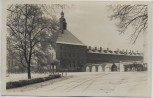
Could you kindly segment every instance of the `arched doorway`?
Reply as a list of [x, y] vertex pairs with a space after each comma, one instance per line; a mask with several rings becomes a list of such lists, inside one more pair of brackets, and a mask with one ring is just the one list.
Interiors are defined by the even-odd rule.
[[95, 66], [95, 71], [98, 72], [99, 68], [98, 70], [98, 66]]
[[92, 66], [89, 66], [89, 72], [92, 72]]
[[120, 69], [119, 67], [120, 71], [120, 72], [124, 72], [125, 70], [123, 63], [120, 62]]
[[110, 64], [106, 64], [105, 67], [105, 72], [110, 72], [110, 67], [111, 65]]
[[102, 68], [103, 73], [105, 70], [105, 68], [106, 64], [102, 64], [101, 66]]
[[92, 66], [92, 72], [95, 72], [96, 71], [96, 67], [94, 66]]
[[90, 72], [90, 67], [88, 65], [86, 68], [86, 72]]
[[111, 71], [117, 71], [117, 67], [114, 63], [111, 68]]
[[98, 67], [98, 72], [102, 72], [102, 66], [100, 64]]
[[125, 70], [124, 65], [120, 60], [119, 67], [120, 72], [124, 72]]

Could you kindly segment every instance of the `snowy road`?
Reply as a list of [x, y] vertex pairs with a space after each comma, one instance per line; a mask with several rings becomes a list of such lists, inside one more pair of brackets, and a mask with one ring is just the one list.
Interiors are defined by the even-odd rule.
[[149, 96], [149, 92], [147, 78], [147, 73], [145, 72], [122, 72], [124, 73], [118, 72], [106, 73], [98, 72], [100, 73], [94, 72], [89, 73], [85, 72], [83, 73], [79, 72], [81, 73], [68, 73], [68, 75], [69, 76], [58, 79], [52, 80], [42, 83], [40, 83], [23, 87], [9, 90], [6, 90], [12, 95], [16, 94], [23, 95], [28, 95], [47, 96], [147, 96], [145, 97]]

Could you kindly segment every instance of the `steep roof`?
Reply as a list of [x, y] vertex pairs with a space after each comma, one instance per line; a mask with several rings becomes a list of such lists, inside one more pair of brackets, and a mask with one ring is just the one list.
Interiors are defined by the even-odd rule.
[[75, 45], [80, 45], [85, 46], [82, 42], [69, 31], [67, 30], [63, 30], [63, 34], [62, 35], [61, 33], [57, 39], [56, 43], [68, 44]]

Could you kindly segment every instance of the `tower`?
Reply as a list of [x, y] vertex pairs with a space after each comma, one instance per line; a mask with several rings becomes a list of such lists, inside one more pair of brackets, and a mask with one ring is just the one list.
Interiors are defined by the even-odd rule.
[[56, 60], [57, 58], [60, 62], [60, 66], [59, 64], [58, 69], [62, 71], [62, 70], [64, 71], [66, 69], [70, 71], [80, 71], [84, 70], [84, 66], [86, 62], [86, 45], [85, 45], [75, 36], [67, 29], [67, 25], [66, 20], [64, 17], [64, 13], [62, 10], [61, 15], [61, 16], [59, 20], [59, 33], [60, 33], [56, 41]]
[[67, 25], [66, 20], [64, 17], [64, 12], [62, 10], [60, 20], [60, 29], [63, 35], [64, 32], [62, 31], [67, 29]]

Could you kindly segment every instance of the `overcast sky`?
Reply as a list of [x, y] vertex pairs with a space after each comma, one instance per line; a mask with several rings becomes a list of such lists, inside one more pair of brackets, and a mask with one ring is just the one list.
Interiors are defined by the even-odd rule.
[[[117, 28], [115, 25], [116, 21], [111, 21], [109, 17], [112, 13], [108, 8], [107, 6], [101, 3], [97, 4], [74, 4], [76, 5], [69, 7], [71, 8], [64, 9], [65, 16], [67, 23], [67, 29], [83, 42], [85, 45], [95, 47], [100, 47], [114, 49], [122, 49], [143, 51], [143, 37], [141, 36], [134, 45], [130, 44], [129, 35], [123, 34], [124, 35], [119, 35], [119, 31], [118, 33]], [[129, 28], [128, 32], [132, 32]]]

